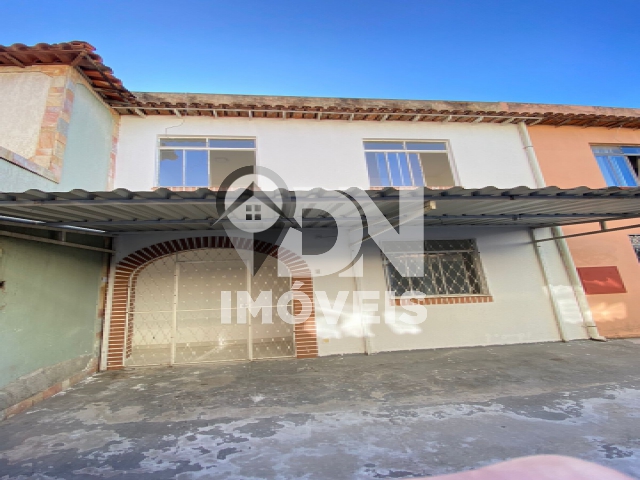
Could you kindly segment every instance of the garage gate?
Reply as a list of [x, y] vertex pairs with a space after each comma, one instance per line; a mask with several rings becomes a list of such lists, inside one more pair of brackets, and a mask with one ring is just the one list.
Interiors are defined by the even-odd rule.
[[[291, 278], [278, 276], [278, 259], [269, 256], [255, 276], [251, 275], [239, 253], [234, 248], [206, 248], [179, 252], [150, 262], [134, 275], [130, 283], [127, 319], [127, 344], [126, 366], [170, 365], [288, 357], [295, 356], [294, 326], [280, 319], [276, 306], [277, 298], [290, 290]], [[254, 299], [262, 290], [271, 290], [273, 301], [271, 312], [272, 323], [263, 323], [264, 313], [254, 318], [246, 312], [246, 323], [238, 323], [238, 308], [246, 308], [245, 304], [236, 302], [238, 291], [247, 291]], [[230, 292], [231, 303], [222, 301], [223, 292]]]

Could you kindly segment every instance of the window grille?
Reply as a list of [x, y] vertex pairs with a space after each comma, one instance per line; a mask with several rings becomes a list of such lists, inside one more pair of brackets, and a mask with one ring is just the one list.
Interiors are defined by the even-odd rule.
[[639, 262], [640, 262], [640, 235], [630, 235], [631, 242]]
[[387, 257], [383, 255], [388, 288], [394, 296], [399, 297], [406, 293], [414, 293], [428, 296], [487, 295], [488, 291], [476, 245], [474, 240], [428, 240], [424, 242], [424, 251], [408, 251], [400, 246], [398, 248], [384, 249], [392, 255], [394, 260], [404, 262], [408, 272], [415, 271], [421, 262], [424, 266], [424, 275], [404, 277], [399, 273]]

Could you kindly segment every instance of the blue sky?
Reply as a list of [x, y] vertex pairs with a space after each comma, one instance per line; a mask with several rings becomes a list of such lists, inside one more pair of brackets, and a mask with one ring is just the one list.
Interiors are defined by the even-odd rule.
[[100, 1], [0, 0], [1, 23], [0, 44], [85, 40], [97, 47], [97, 52], [130, 90], [288, 95], [531, 102], [640, 107], [640, 0], [264, 0]]

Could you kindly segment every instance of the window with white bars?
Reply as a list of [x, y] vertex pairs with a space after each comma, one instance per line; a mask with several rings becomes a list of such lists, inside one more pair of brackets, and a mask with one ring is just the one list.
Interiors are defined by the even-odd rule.
[[424, 245], [424, 251], [408, 251], [400, 246], [394, 251], [385, 250], [397, 261], [403, 262], [409, 272], [418, 270], [418, 265], [423, 264], [424, 274], [420, 276], [411, 276], [403, 277], [384, 254], [383, 259], [386, 273], [388, 289], [395, 297], [399, 297], [406, 293], [412, 293], [429, 296], [451, 296], [488, 295], [488, 291], [475, 241], [471, 239], [461, 240], [425, 240]]
[[640, 235], [630, 235], [630, 239], [635, 252], [639, 262], [640, 262]]
[[379, 141], [370, 140], [364, 142], [365, 154], [370, 183], [370, 187], [423, 187], [451, 187], [456, 185], [454, 178], [446, 142], [428, 141]]
[[156, 186], [161, 187], [219, 187], [224, 179], [236, 169], [248, 166], [255, 166], [256, 145], [254, 138], [228, 138], [186, 137], [174, 138], [160, 137], [158, 146], [159, 150]]

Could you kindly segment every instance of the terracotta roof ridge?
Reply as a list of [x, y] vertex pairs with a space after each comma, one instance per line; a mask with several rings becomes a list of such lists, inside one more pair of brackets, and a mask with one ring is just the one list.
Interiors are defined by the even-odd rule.
[[461, 110], [502, 112], [515, 113], [515, 112], [544, 114], [553, 113], [599, 115], [617, 115], [640, 116], [640, 108], [607, 106], [520, 102], [494, 101], [473, 101], [461, 100], [377, 98], [373, 97], [336, 97], [287, 95], [212, 93], [186, 92], [160, 92], [134, 91], [133, 94], [142, 102], [147, 101], [173, 103], [202, 103], [210, 103], [203, 100], [227, 100], [219, 103], [229, 103], [229, 100], [238, 100], [232, 103], [244, 103], [255, 99], [256, 104], [272, 105], [278, 101], [285, 104], [314, 107], [332, 103], [338, 106], [345, 106], [351, 104], [362, 106], [378, 107], [383, 104], [395, 104], [401, 107], [410, 108], [409, 105], [425, 107], [430, 106], [441, 110], [445, 107], [456, 107], [456, 110]]

